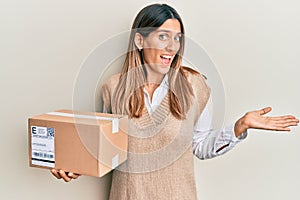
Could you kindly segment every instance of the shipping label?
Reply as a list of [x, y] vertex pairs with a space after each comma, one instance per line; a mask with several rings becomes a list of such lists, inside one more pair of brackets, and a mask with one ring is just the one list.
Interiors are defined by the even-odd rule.
[[55, 128], [36, 126], [31, 126], [31, 134], [32, 164], [40, 166], [42, 166], [54, 168], [55, 166], [55, 161], [54, 146]]

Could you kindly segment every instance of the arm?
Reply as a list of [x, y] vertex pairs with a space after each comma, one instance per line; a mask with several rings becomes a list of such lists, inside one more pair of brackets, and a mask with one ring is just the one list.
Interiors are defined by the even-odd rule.
[[211, 102], [209, 101], [198, 120], [194, 128], [193, 147], [193, 151], [194, 155], [200, 159], [207, 159], [215, 157], [223, 154], [227, 152], [237, 145], [240, 142], [247, 137], [247, 131], [246, 131], [238, 137], [235, 136], [234, 129], [233, 125], [226, 127], [220, 130], [215, 130], [211, 129], [211, 116], [208, 107]]
[[298, 126], [299, 120], [294, 117], [290, 115], [275, 117], [268, 117], [262, 116], [271, 111], [271, 108], [268, 107], [260, 110], [248, 112], [235, 123], [235, 124], [220, 130], [215, 131], [211, 129], [211, 117], [209, 112], [207, 106], [206, 107], [199, 118], [197, 123], [194, 128], [193, 149], [194, 153], [198, 158], [203, 159], [207, 159], [215, 157], [223, 154], [227, 152], [233, 148], [237, 144], [241, 141], [246, 138], [248, 129], [252, 128], [257, 129], [269, 130], [282, 131], [290, 131], [289, 126]]

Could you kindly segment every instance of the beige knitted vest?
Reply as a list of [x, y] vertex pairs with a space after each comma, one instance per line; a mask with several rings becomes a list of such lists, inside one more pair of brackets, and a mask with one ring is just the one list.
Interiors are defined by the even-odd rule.
[[[193, 105], [187, 115], [187, 119], [183, 120], [178, 120], [170, 113], [169, 104], [169, 96], [167, 95], [152, 115], [149, 114], [146, 108], [144, 108], [142, 117], [130, 120], [129, 127], [128, 160], [113, 171], [113, 175], [110, 196], [110, 200], [197, 200], [194, 176], [193, 151], [192, 148], [193, 128], [206, 104], [209, 96], [209, 90], [202, 75], [193, 75], [189, 74], [188, 78], [193, 88], [195, 96]], [[113, 100], [112, 95], [119, 79], [119, 74], [111, 77], [102, 87], [104, 104], [109, 112], [116, 110], [110, 106]]]

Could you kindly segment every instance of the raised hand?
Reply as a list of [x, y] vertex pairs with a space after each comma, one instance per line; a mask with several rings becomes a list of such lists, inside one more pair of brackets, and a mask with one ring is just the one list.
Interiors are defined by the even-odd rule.
[[248, 112], [235, 123], [235, 134], [237, 137], [247, 130], [251, 128], [256, 129], [270, 130], [277, 131], [290, 131], [290, 127], [293, 126], [297, 126], [299, 122], [299, 120], [294, 116], [290, 115], [278, 116], [275, 117], [263, 116], [268, 113], [273, 109], [271, 107], [267, 107], [260, 110], [259, 110]]

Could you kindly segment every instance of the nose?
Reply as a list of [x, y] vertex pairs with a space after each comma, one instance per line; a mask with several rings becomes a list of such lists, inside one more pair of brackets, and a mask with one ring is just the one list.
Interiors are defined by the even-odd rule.
[[173, 40], [169, 40], [168, 45], [166, 47], [167, 51], [172, 52], [177, 52], [179, 49], [180, 44], [177, 42]]

